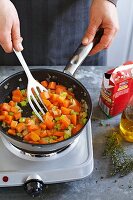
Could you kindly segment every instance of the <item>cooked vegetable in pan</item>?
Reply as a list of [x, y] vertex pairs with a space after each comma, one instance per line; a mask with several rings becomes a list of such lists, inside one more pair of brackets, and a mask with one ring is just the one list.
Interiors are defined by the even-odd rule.
[[23, 111], [29, 106], [27, 98], [27, 93], [26, 89], [21, 90], [18, 88], [13, 91], [12, 92], [11, 98], [9, 102], [5, 102], [0, 105], [0, 121], [2, 122], [2, 126], [6, 129], [8, 134], [13, 136], [22, 138], [22, 140], [29, 143], [40, 144], [46, 144], [59, 142], [68, 138], [75, 134], [83, 127], [87, 120], [87, 110], [85, 102], [80, 102], [76, 99], [71, 87], [70, 89], [62, 85], [59, 85], [55, 82], [48, 82], [44, 80], [40, 83], [49, 90], [46, 92], [40, 92], [40, 96], [43, 102], [47, 106], [48, 110], [45, 115], [42, 116], [44, 121], [42, 123], [37, 117], [34, 112], [30, 113], [28, 117], [23, 115]]

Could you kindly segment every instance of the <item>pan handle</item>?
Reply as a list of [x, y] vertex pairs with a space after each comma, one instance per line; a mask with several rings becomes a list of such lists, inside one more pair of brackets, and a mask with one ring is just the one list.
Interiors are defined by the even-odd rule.
[[98, 44], [103, 34], [104, 29], [102, 28], [98, 30], [94, 39], [93, 42], [92, 42], [89, 44], [85, 46], [82, 44], [80, 44], [76, 51], [75, 51], [73, 55], [67, 64], [63, 72], [68, 74], [70, 75], [74, 75], [74, 74], [79, 66], [80, 66], [88, 55], [89, 53], [92, 49], [93, 48]]

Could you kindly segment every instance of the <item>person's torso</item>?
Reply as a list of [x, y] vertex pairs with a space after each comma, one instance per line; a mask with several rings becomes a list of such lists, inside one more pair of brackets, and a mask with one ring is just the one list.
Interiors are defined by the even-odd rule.
[[[83, 36], [87, 27], [89, 18], [88, 11], [89, 13], [89, 0], [45, 0], [19, 0], [21, 1], [16, 0], [12, 0], [18, 12], [20, 20], [21, 28], [21, 32], [23, 39], [23, 43], [24, 49], [23, 53], [26, 60], [29, 65], [65, 65], [80, 43]], [[16, 58], [13, 54], [8, 55], [0, 51], [0, 59], [3, 65], [18, 65], [18, 62]], [[90, 59], [89, 63], [91, 61], [91, 57]]]

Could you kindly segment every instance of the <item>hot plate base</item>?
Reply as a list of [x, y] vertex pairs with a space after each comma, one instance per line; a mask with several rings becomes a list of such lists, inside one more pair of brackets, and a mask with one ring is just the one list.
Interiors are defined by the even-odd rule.
[[[36, 161], [34, 160], [26, 160], [17, 156], [8, 150], [3, 143], [1, 137], [0, 140], [0, 187], [17, 186], [23, 185], [27, 178], [28, 177], [34, 174], [35, 174], [39, 175], [46, 184], [70, 181], [80, 179], [90, 175], [93, 170], [93, 155], [92, 138], [91, 123], [90, 120], [80, 135], [76, 144], [73, 148], [66, 150], [59, 155], [58, 154], [53, 156], [49, 158], [46, 157], [45, 159]], [[6, 182], [5, 182], [3, 177], [8, 177]], [[68, 152], [64, 153], [67, 150]]]

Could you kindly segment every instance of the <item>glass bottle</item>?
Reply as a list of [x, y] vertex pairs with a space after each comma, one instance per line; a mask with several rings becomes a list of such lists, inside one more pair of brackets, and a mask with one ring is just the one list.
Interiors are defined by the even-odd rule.
[[129, 142], [133, 142], [133, 95], [132, 95], [127, 105], [122, 114], [120, 124], [120, 132], [124, 139]]

